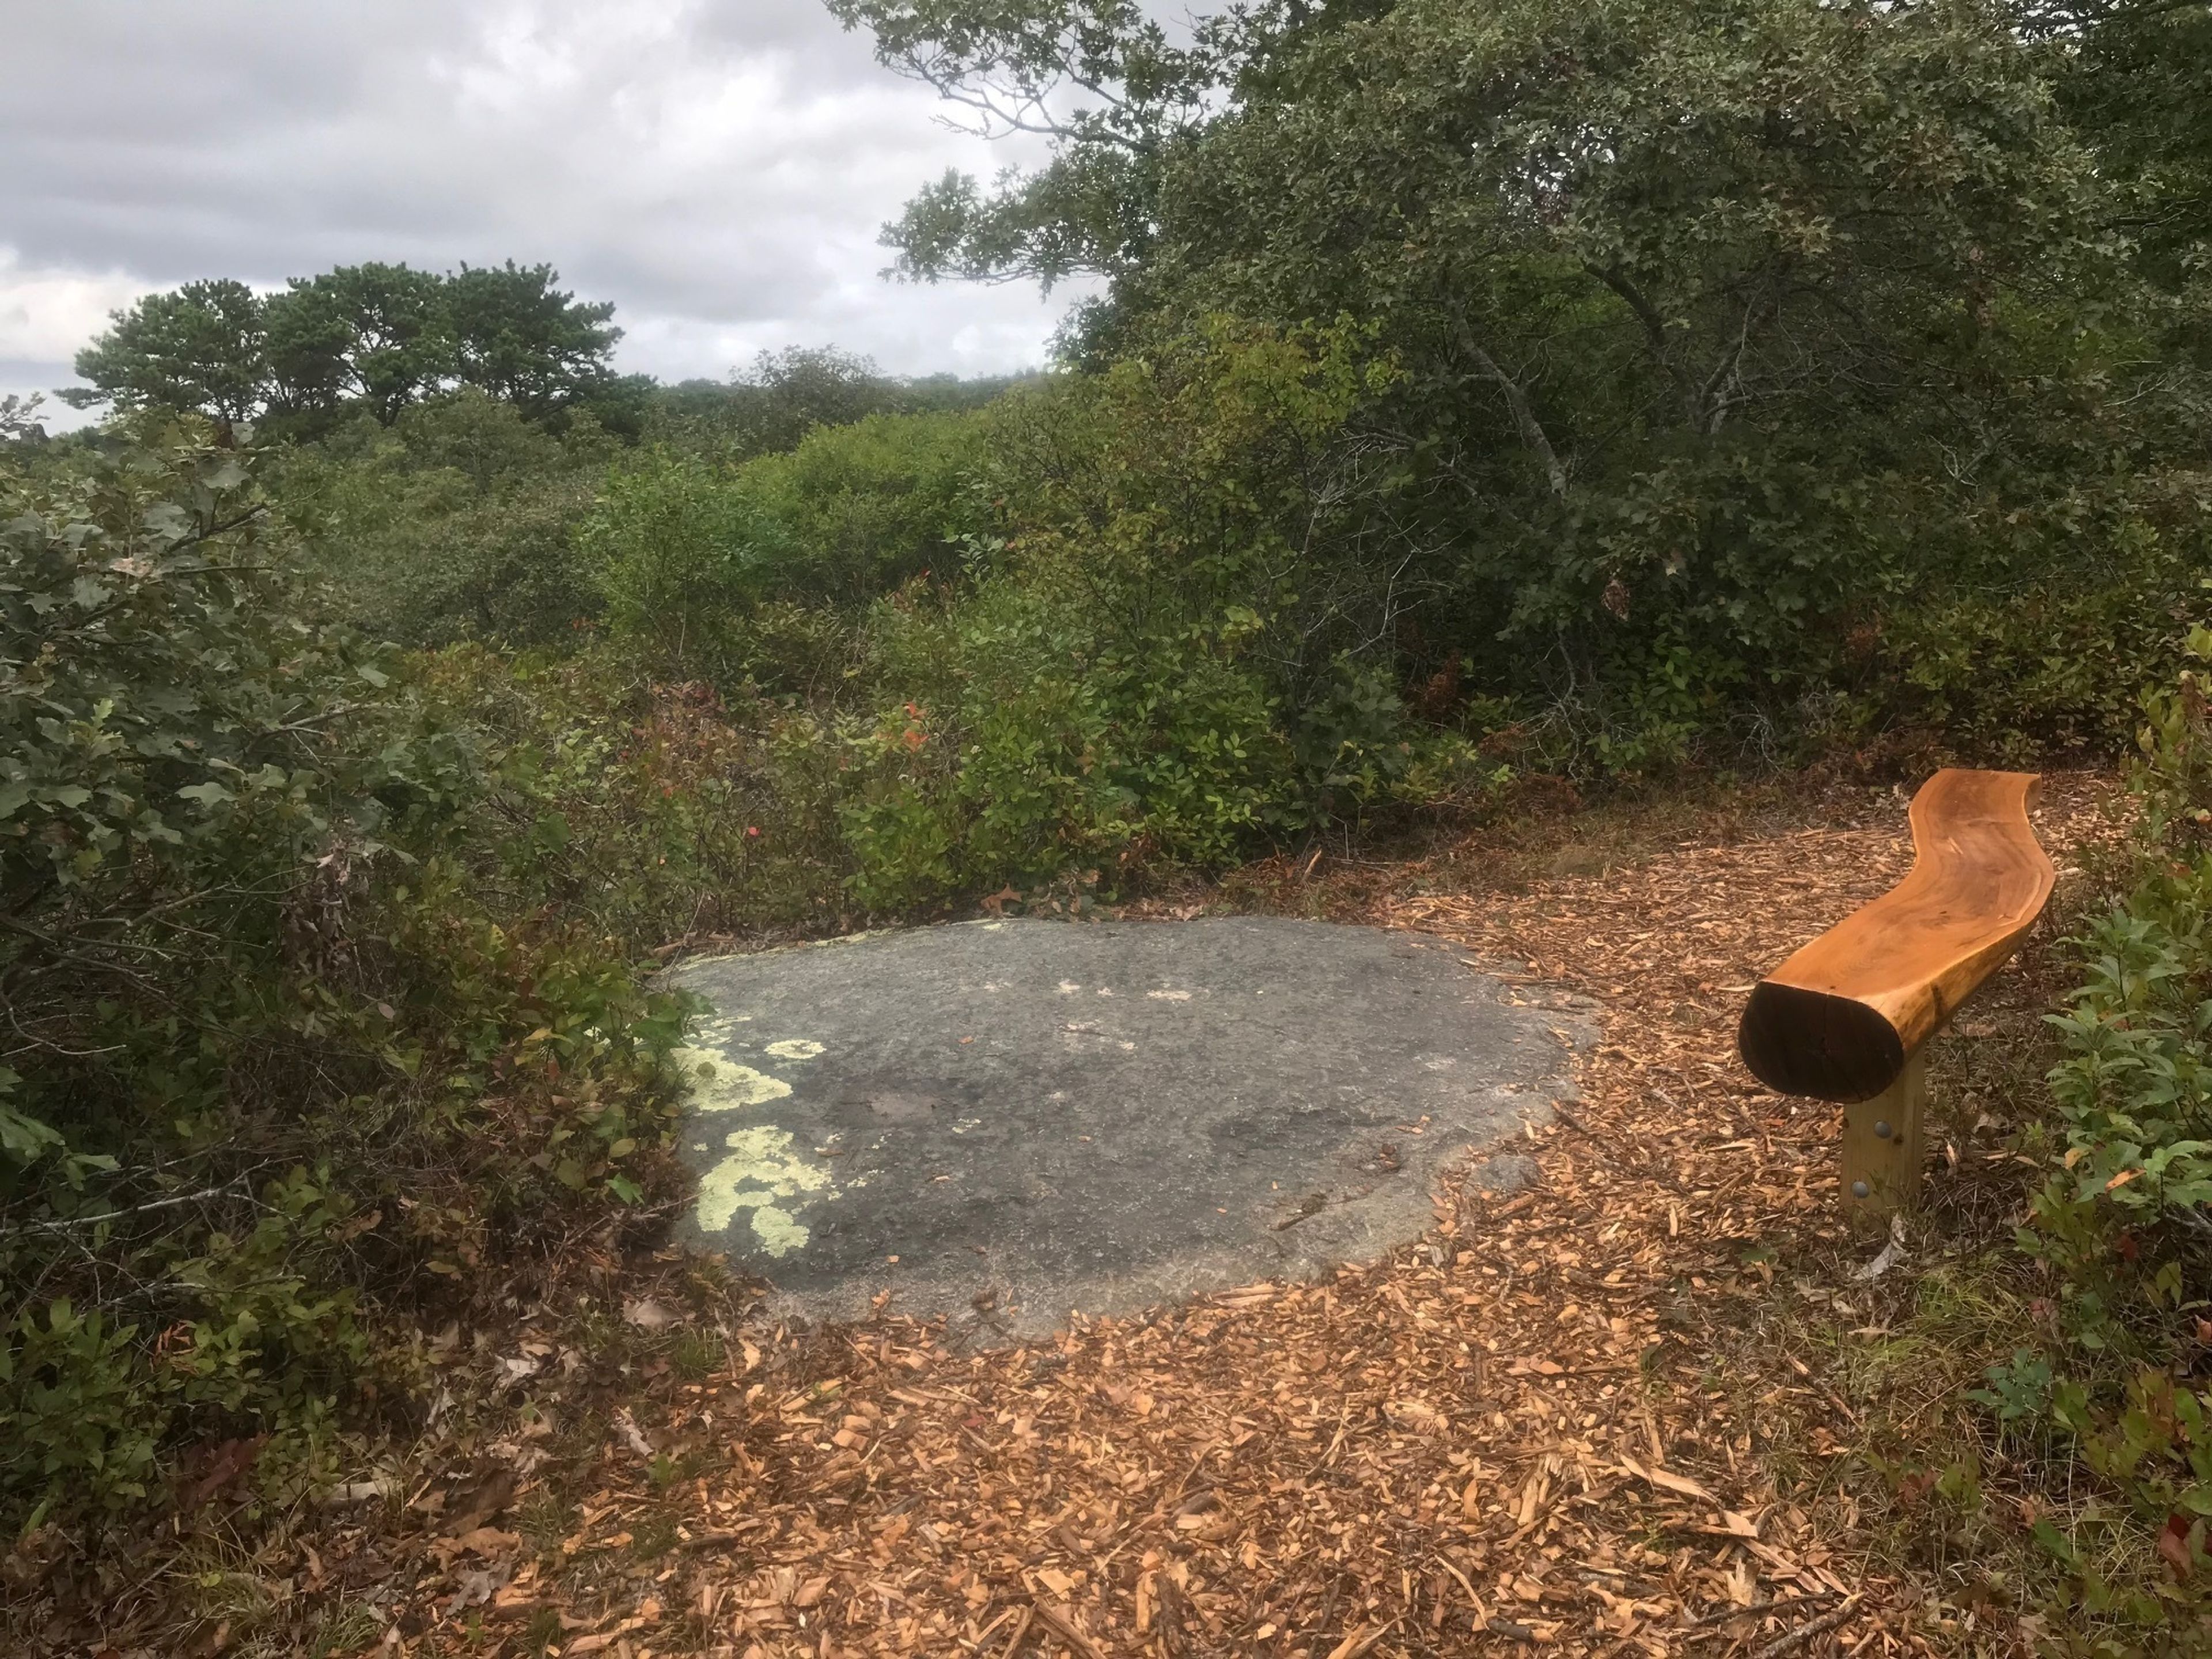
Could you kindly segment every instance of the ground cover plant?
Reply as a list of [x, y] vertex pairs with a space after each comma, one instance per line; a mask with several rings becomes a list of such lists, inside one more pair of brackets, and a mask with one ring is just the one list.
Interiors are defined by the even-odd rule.
[[[2042, 1541], [2081, 1577], [2087, 1606], [2126, 1606], [2130, 1592], [2107, 1581], [2107, 1564], [2146, 1537], [2181, 1586], [2204, 1577], [2207, 1522], [2212, 1522], [2212, 1443], [2206, 1427], [2212, 1392], [2203, 1371], [2212, 1345], [2205, 1206], [2212, 1201], [2212, 1116], [2208, 1116], [2208, 1000], [2207, 883], [2212, 873], [2203, 831], [2212, 818], [2212, 774], [2206, 769], [2212, 726], [2197, 671], [2185, 672], [2176, 687], [2148, 696], [2135, 787], [2139, 817], [2121, 869], [2130, 882], [2114, 908], [2090, 917], [2075, 943], [2082, 981], [2063, 1012], [2052, 1015], [2063, 1054], [2050, 1075], [2059, 1168], [2036, 1197], [2020, 1243], [2043, 1267], [2037, 1344], [2018, 1349], [1972, 1395], [2015, 1437], [2051, 1436], [2102, 1480], [2110, 1511], [2077, 1518], [2073, 1537], [2046, 1529]], [[2192, 658], [2212, 653], [2212, 633], [2199, 629], [2190, 639]], [[2136, 1617], [2158, 1617], [2157, 1603], [2138, 1601]]]

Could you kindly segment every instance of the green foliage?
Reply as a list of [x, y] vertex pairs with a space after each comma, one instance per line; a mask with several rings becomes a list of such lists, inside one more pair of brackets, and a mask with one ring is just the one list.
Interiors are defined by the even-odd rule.
[[[1146, 291], [1291, 317], [1342, 307], [1371, 321], [1406, 368], [1395, 421], [1461, 494], [1455, 599], [1474, 614], [1501, 617], [1506, 648], [1460, 635], [1496, 690], [1546, 655], [1551, 696], [1579, 705], [1600, 763], [1670, 757], [1747, 696], [1788, 696], [1848, 674], [1832, 644], [1849, 627], [1945, 586], [1980, 550], [1966, 519], [1986, 491], [2015, 511], [2045, 479], [1993, 463], [2024, 441], [2018, 377], [2033, 371], [2061, 386], [2085, 365], [2051, 357], [2028, 311], [2094, 264], [2087, 164], [2052, 110], [2039, 64], [1994, 15], [1967, 8], [1909, 8], [1882, 14], [1795, 3], [1562, 7], [1539, 1], [1488, 9], [1413, 3], [1316, 37], [1283, 75], [1177, 155], [1164, 191], [1166, 234]], [[1960, 417], [1990, 445], [1961, 458]]]
[[15, 447], [46, 441], [43, 426], [35, 419], [43, 398], [40, 394], [25, 395], [10, 393], [0, 398], [0, 442]]
[[512, 404], [467, 388], [404, 411], [387, 428], [363, 413], [314, 445], [284, 453], [271, 471], [272, 485], [289, 521], [302, 536], [307, 560], [344, 614], [405, 645], [434, 646], [473, 637], [529, 647], [568, 637], [599, 615], [603, 600], [574, 533], [593, 504], [615, 444], [586, 412], [577, 412], [556, 435]]
[[963, 550], [989, 523], [977, 476], [990, 428], [974, 416], [949, 414], [902, 416], [871, 415], [848, 424], [813, 429], [786, 453], [764, 456], [743, 469], [741, 490], [780, 529], [764, 545], [760, 592], [805, 604], [863, 605], [926, 574], [957, 568]]
[[291, 574], [289, 543], [254, 487], [248, 458], [214, 444], [204, 427], [145, 422], [33, 467], [0, 457], [0, 984], [10, 1034], [0, 1063], [0, 1514], [126, 1504], [159, 1491], [175, 1440], [269, 1436], [259, 1478], [271, 1497], [315, 1479], [395, 1322], [462, 1294], [463, 1273], [663, 1182], [658, 1066], [679, 1031], [681, 1008], [639, 990], [624, 957], [597, 936], [491, 909], [456, 860], [480, 842], [487, 755], [421, 707], [396, 656], [319, 618]]
[[[1221, 14], [1175, 47], [1134, 7], [1046, 0], [852, 0], [839, 15], [874, 30], [882, 55], [983, 116], [1045, 127], [1054, 159], [990, 193], [957, 179], [927, 189], [889, 235], [915, 276], [1109, 276], [1109, 295], [1069, 342], [1084, 365], [1103, 370], [1162, 330], [1219, 309], [1282, 327], [1348, 313], [1399, 369], [1390, 391], [1355, 423], [1370, 454], [1392, 455], [1410, 477], [1367, 560], [1407, 578], [1402, 673], [1425, 674], [1456, 652], [1468, 689], [1516, 705], [1546, 763], [1610, 772], [1665, 767], [1747, 741], [1787, 753], [1808, 708], [1846, 708], [1845, 735], [1914, 723], [1960, 750], [1995, 755], [2122, 738], [2138, 684], [2170, 668], [2172, 622], [2195, 615], [2190, 572], [2203, 556], [2201, 434], [2206, 401], [2200, 283], [2136, 258], [2135, 182], [2156, 193], [2159, 236], [2201, 217], [2187, 90], [2202, 73], [2194, 8], [2114, 6], [2039, 32], [1996, 4], [1865, 8], [1792, 0], [1671, 0], [1663, 4], [1262, 3]], [[2120, 32], [2142, 26], [2181, 55], [2156, 66]], [[2163, 78], [2151, 104], [2123, 112], [2134, 75]]]
[[579, 529], [579, 542], [595, 574], [614, 635], [632, 644], [664, 673], [727, 674], [738, 666], [728, 653], [746, 614], [763, 588], [762, 569], [777, 562], [782, 526], [734, 487], [721, 468], [695, 457], [655, 450], [619, 467], [608, 477], [591, 516]]
[[945, 375], [912, 380], [886, 376], [868, 359], [831, 348], [791, 348], [778, 353], [762, 352], [750, 370], [725, 381], [690, 380], [657, 389], [647, 401], [647, 440], [732, 464], [791, 449], [817, 428], [844, 426], [872, 416], [950, 412], [980, 407], [1014, 382], [1006, 380], [962, 380]]
[[611, 325], [612, 302], [580, 302], [555, 286], [558, 276], [550, 266], [519, 267], [511, 260], [501, 267], [463, 267], [444, 278], [443, 309], [453, 342], [453, 379], [511, 405], [532, 419], [544, 420], [575, 404], [593, 409], [605, 425], [621, 426], [632, 422], [642, 385], [617, 380], [606, 362], [622, 331]]
[[319, 433], [357, 408], [388, 426], [407, 408], [458, 386], [474, 387], [541, 421], [592, 406], [605, 422], [635, 430], [643, 388], [614, 376], [606, 362], [622, 331], [611, 325], [612, 304], [580, 302], [558, 288], [550, 266], [521, 267], [506, 265], [443, 274], [372, 262], [290, 282], [285, 292], [264, 296], [234, 281], [195, 283], [172, 293], [149, 295], [112, 318], [112, 328], [77, 355], [76, 371], [92, 386], [62, 394], [78, 406], [202, 411], [234, 423], [265, 416], [294, 433]]
[[342, 811], [365, 841], [384, 827], [377, 770], [332, 777], [319, 762], [309, 704], [292, 684], [329, 688], [328, 702], [373, 692], [388, 678], [375, 656], [342, 635], [319, 639], [302, 622], [266, 614], [278, 589], [255, 562], [260, 509], [243, 498], [246, 469], [232, 453], [173, 439], [170, 453], [127, 450], [60, 493], [17, 499], [4, 532], [9, 582], [0, 601], [8, 632], [6, 701], [1, 706], [0, 898], [19, 924], [110, 884], [176, 881], [171, 871], [219, 848], [295, 857]]
[[977, 414], [879, 417], [812, 433], [791, 453], [730, 467], [661, 449], [617, 464], [578, 537], [606, 594], [606, 640], [573, 657], [504, 666], [483, 653], [447, 653], [430, 672], [441, 701], [499, 736], [500, 885], [640, 938], [697, 931], [769, 933], [838, 917], [930, 910], [969, 896], [1071, 882], [1114, 888], [1151, 866], [1219, 864], [1324, 820], [1489, 785], [1495, 772], [1463, 738], [1410, 723], [1386, 651], [1398, 590], [1365, 562], [1401, 477], [1346, 438], [1346, 422], [1392, 380], [1351, 330], [1266, 331], [1216, 320], [1103, 374], [1026, 389]]
[[[2069, 1127], [2073, 1177], [2068, 1203], [2091, 1202], [2121, 1223], [2191, 1222], [2212, 1199], [2212, 1061], [2203, 1046], [2212, 1039], [2212, 1003], [2203, 1000], [2205, 971], [2212, 960], [2212, 726], [2201, 686], [2194, 672], [2183, 675], [2179, 690], [2148, 696], [2142, 769], [2143, 878], [2124, 907], [2097, 923], [2082, 943], [2089, 976], [2071, 1012], [2057, 1018], [2070, 1054], [2051, 1081]], [[2192, 633], [2190, 653], [2201, 662], [2212, 655], [2212, 630]]]
[[[2067, 1012], [2051, 1017], [2066, 1053], [2049, 1079], [2067, 1146], [2062, 1165], [2039, 1194], [2021, 1243], [2055, 1274], [2048, 1351], [2022, 1350], [1972, 1396], [2010, 1427], [2051, 1424], [2072, 1438], [2087, 1466], [2116, 1492], [2173, 1569], [2174, 1595], [2203, 1577], [2204, 1522], [2212, 1516], [2212, 1395], [2192, 1373], [2209, 1310], [2203, 1291], [2212, 1267], [2212, 715], [2195, 674], [2185, 673], [2175, 690], [2148, 694], [2136, 784], [2142, 806], [2133, 890], [2078, 941], [2086, 977]], [[2187, 643], [2193, 658], [2212, 658], [2212, 632], [2197, 629]], [[2111, 1586], [2090, 1584], [2091, 1595], [2111, 1599]]]
[[878, 607], [872, 623], [879, 682], [899, 696], [860, 731], [866, 788], [845, 817], [857, 864], [854, 892], [876, 907], [897, 907], [1086, 870], [1218, 865], [1269, 839], [1385, 804], [1417, 775], [1435, 787], [1468, 757], [1411, 729], [1383, 653], [1401, 598], [1394, 571], [1373, 564], [1401, 477], [1348, 437], [1347, 422], [1392, 380], [1351, 329], [1274, 331], [1213, 320], [1093, 376], [1014, 395], [990, 411], [984, 481], [996, 520], [971, 545], [966, 587], [940, 597], [910, 590]]
[[1863, 644], [1893, 674], [1888, 701], [1970, 753], [2025, 762], [2053, 752], [2123, 753], [2136, 726], [2142, 690], [2172, 679], [2179, 666], [2178, 631], [2208, 614], [2202, 574], [2212, 567], [2212, 477], [2175, 469], [2148, 478], [2101, 481], [2002, 511], [1985, 503], [1953, 533], [1976, 548], [1974, 559], [1869, 617]]
[[116, 313], [113, 329], [77, 355], [75, 368], [94, 388], [68, 388], [58, 394], [74, 405], [202, 410], [234, 422], [250, 418], [270, 394], [263, 300], [243, 283], [220, 280], [193, 283], [171, 293], [149, 295], [126, 312]]
[[2161, 285], [2178, 291], [2203, 280], [2202, 254], [2212, 242], [2212, 135], [2202, 117], [2212, 91], [2212, 15], [2203, 5], [2154, 0], [2054, 0], [2022, 8], [2029, 29], [2066, 47], [2069, 72], [2059, 86], [2071, 118], [2095, 142], [2102, 165], [2122, 183], [2124, 223], [2134, 234], [2142, 265]]
[[806, 650], [792, 654], [792, 607], [823, 606], [849, 612], [932, 568], [957, 562], [957, 549], [984, 518], [971, 480], [985, 433], [971, 416], [873, 416], [849, 426], [814, 429], [790, 453], [763, 456], [732, 469], [685, 453], [656, 448], [615, 467], [577, 538], [604, 593], [608, 621], [618, 637], [636, 641], [665, 672], [703, 674], [732, 682], [749, 672], [769, 684], [805, 690], [834, 667]]
[[295, 415], [333, 408], [357, 398], [378, 421], [389, 423], [400, 411], [440, 387], [454, 364], [456, 337], [446, 305], [443, 277], [405, 266], [372, 263], [289, 282], [287, 292], [268, 306], [266, 349], [284, 412]]
[[1196, 50], [1177, 47], [1137, 0], [1019, 0], [976, 5], [972, 0], [828, 0], [831, 12], [847, 27], [870, 29], [881, 60], [935, 87], [960, 107], [972, 129], [987, 136], [1046, 131], [1060, 141], [1061, 152], [1039, 175], [1006, 179], [990, 197], [956, 173], [921, 193], [885, 238], [899, 250], [904, 273], [922, 278], [1030, 276], [1048, 287], [1072, 274], [1121, 276], [1140, 266], [1152, 240], [1150, 215], [1166, 143], [1200, 118], [1219, 72], [1207, 29]]
[[603, 643], [569, 656], [508, 658], [478, 647], [448, 649], [422, 665], [424, 694], [482, 734], [489, 755], [468, 879], [516, 912], [551, 910], [645, 948], [693, 933], [774, 935], [834, 926], [847, 902], [842, 884], [848, 872], [836, 818], [843, 757], [829, 723], [762, 696], [720, 694], [705, 684], [655, 683], [623, 648]]

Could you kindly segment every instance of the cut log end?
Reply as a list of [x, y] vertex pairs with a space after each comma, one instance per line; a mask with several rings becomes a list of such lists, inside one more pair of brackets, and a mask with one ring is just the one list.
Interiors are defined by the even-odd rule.
[[1903, 1072], [1907, 1056], [1901, 1037], [1887, 1019], [1863, 1001], [1766, 981], [1756, 986], [1744, 1010], [1738, 1036], [1740, 1052], [1754, 1076], [1778, 1092], [1848, 1103], [1871, 1099], [1889, 1087]]
[[2035, 775], [1946, 769], [1916, 793], [1910, 812], [1916, 863], [1905, 880], [1792, 955], [1756, 986], [1738, 1032], [1740, 1053], [1759, 1079], [1781, 1092], [1850, 1104], [1870, 1100], [1894, 1084], [1914, 1053], [2004, 961], [2041, 911], [2052, 888], [2053, 868], [2035, 838], [2028, 814], [2040, 784]]

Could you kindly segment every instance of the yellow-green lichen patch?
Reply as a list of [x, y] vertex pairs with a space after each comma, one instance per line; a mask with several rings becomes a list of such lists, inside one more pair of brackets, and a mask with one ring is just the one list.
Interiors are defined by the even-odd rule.
[[762, 1249], [778, 1258], [804, 1246], [811, 1238], [811, 1231], [797, 1221], [786, 1204], [805, 1194], [834, 1195], [829, 1174], [793, 1151], [793, 1137], [787, 1132], [766, 1126], [732, 1132], [724, 1143], [730, 1152], [700, 1181], [696, 1219], [702, 1232], [726, 1231], [740, 1211], [750, 1211], [750, 1228]]
[[811, 1240], [811, 1231], [776, 1206], [763, 1205], [754, 1209], [752, 1219], [752, 1229], [763, 1249], [772, 1255], [781, 1257], [805, 1246]]
[[823, 1044], [810, 1040], [791, 1039], [771, 1042], [766, 1045], [764, 1052], [772, 1057], [790, 1061], [803, 1061], [819, 1057], [825, 1051]]
[[790, 1097], [793, 1092], [790, 1084], [733, 1060], [718, 1050], [688, 1046], [676, 1051], [675, 1058], [692, 1085], [692, 1106], [700, 1112], [726, 1111], [757, 1106]]

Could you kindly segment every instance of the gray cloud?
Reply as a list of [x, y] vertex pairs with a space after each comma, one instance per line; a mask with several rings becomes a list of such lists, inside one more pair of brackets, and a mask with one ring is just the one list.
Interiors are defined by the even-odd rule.
[[617, 303], [624, 367], [670, 378], [720, 374], [763, 348], [835, 342], [901, 372], [984, 372], [1034, 363], [1071, 294], [1046, 303], [1024, 289], [908, 288], [881, 281], [877, 230], [918, 185], [952, 165], [985, 173], [1028, 155], [946, 131], [932, 94], [881, 68], [811, 0], [382, 0], [376, 5], [222, 0], [191, 8], [136, 0], [0, 1], [0, 392], [64, 382], [68, 359], [112, 309], [143, 291], [217, 274], [266, 285], [357, 259], [396, 259], [435, 268], [507, 259], [553, 262], [572, 288]]

